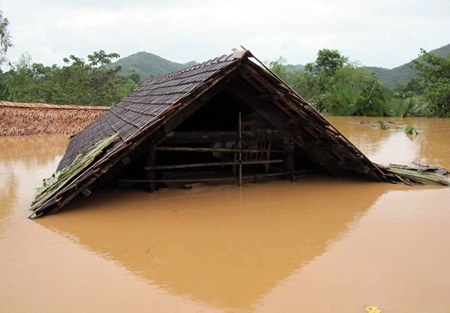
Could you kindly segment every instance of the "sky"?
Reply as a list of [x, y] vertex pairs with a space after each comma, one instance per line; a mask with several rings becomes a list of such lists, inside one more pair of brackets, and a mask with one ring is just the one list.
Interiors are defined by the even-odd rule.
[[108, 0], [0, 0], [0, 9], [9, 21], [9, 27], [14, 47], [8, 50], [6, 57], [15, 63], [25, 52], [31, 56], [32, 62], [46, 65], [63, 64], [63, 58], [73, 55], [84, 59], [95, 51], [103, 50], [108, 53], [115, 52], [125, 57], [141, 51], [149, 52], [178, 63], [193, 61], [202, 62], [221, 55], [232, 53], [231, 49], [243, 47], [251, 51], [261, 61], [268, 62], [284, 57], [288, 64], [304, 64], [315, 61], [318, 51], [325, 48], [339, 50], [341, 54], [362, 65], [389, 68], [397, 67], [417, 57], [421, 48], [429, 51], [450, 43], [450, 5], [448, 0], [289, 0], [131, 0], [124, 1]]

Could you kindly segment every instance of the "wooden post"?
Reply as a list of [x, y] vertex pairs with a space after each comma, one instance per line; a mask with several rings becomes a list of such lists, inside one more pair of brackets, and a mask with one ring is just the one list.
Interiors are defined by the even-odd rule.
[[242, 116], [241, 112], [239, 112], [238, 117], [238, 144], [239, 154], [238, 158], [239, 162], [239, 172], [238, 183], [239, 187], [241, 187], [243, 182], [242, 163], [242, 147], [243, 149], [242, 140]]
[[147, 153], [147, 156], [144, 171], [145, 169], [145, 176], [148, 181], [149, 179], [149, 183], [146, 186], [146, 190], [149, 192], [154, 192], [156, 188], [154, 180], [155, 180], [156, 176], [156, 171], [154, 168], [156, 164], [156, 154], [155, 150], [152, 145], [152, 147], [150, 147]]
[[295, 177], [293, 173], [295, 169], [294, 143], [290, 140], [284, 140], [284, 154], [283, 152], [284, 165], [285, 171], [291, 173], [290, 178], [293, 182], [295, 179]]

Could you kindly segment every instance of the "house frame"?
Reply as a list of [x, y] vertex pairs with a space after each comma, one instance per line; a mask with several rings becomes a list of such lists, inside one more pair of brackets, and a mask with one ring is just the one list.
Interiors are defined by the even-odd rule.
[[229, 55], [224, 55], [170, 74], [151, 78], [72, 138], [66, 151], [57, 168], [60, 172], [72, 165], [83, 152], [106, 138], [111, 138], [111, 142], [90, 163], [81, 165], [81, 170], [67, 181], [56, 188], [42, 201], [34, 203], [32, 217], [37, 217], [58, 211], [79, 194], [87, 196], [107, 182], [138, 184], [151, 192], [162, 186], [188, 186], [200, 182], [231, 182], [241, 185], [245, 180], [260, 181], [275, 177], [282, 177], [294, 180], [297, 176], [314, 171], [336, 176], [362, 176], [372, 180], [394, 182], [403, 180], [371, 161], [327, 120], [308, 103], [247, 50], [235, 50]]

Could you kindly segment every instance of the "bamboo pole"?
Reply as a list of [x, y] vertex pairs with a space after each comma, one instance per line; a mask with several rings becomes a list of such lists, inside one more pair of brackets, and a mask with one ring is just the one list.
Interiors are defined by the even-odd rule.
[[[156, 179], [152, 180], [142, 179], [127, 179], [119, 180], [118, 183], [147, 183], [151, 182], [155, 183], [159, 182], [164, 183], [173, 183], [196, 182], [206, 182], [223, 181], [227, 181], [227, 180], [231, 181], [237, 179], [233, 176], [226, 176], [222, 177], [198, 178], [191, 178], [169, 179]], [[258, 174], [250, 175], [243, 175], [241, 179], [252, 179], [269, 177], [284, 176], [290, 174], [301, 175], [305, 175], [313, 172], [316, 170], [302, 170], [304, 171], [288, 172], [282, 171], [284, 172]]]
[[[156, 154], [153, 148], [154, 147], [150, 147], [148, 151], [147, 150], [146, 166], [144, 167], [146, 178], [150, 180], [155, 179], [156, 175], [156, 173], [154, 167], [156, 167]], [[145, 187], [147, 187], [147, 191], [151, 192], [155, 191], [156, 187], [154, 183], [150, 183]]]
[[[207, 167], [222, 166], [231, 165], [237, 165], [240, 163], [237, 161], [230, 161], [226, 162], [217, 162], [199, 163], [181, 164], [167, 165], [149, 166], [145, 167], [145, 170], [155, 170], [176, 169], [183, 169], [188, 168]], [[283, 163], [283, 159], [276, 159], [274, 160], [261, 160], [245, 161], [239, 162], [243, 165], [251, 165], [266, 164]]]
[[242, 114], [243, 113], [239, 112], [238, 117], [238, 136], [239, 142], [238, 140], [238, 145], [239, 151], [240, 149], [238, 160], [239, 158], [239, 172], [238, 183], [239, 187], [241, 187], [243, 183], [242, 180], [242, 174], [243, 176], [242, 169], [242, 145]]
[[153, 148], [157, 151], [181, 152], [203, 152], [210, 153], [208, 152], [232, 153], [248, 153], [271, 152], [279, 152], [281, 153], [282, 151], [273, 150], [273, 151], [254, 149], [244, 149], [240, 148], [236, 149], [230, 148], [217, 148], [195, 147], [174, 147], [161, 146]]

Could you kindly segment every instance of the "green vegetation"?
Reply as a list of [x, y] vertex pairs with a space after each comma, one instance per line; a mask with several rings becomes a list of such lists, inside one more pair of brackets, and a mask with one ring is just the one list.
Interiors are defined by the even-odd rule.
[[381, 121], [383, 120], [378, 120], [378, 122], [380, 125], [380, 129], [383, 130], [387, 130], [387, 126], [386, 126], [385, 122]]
[[7, 62], [9, 69], [5, 72], [0, 68], [0, 99], [5, 101], [22, 102], [39, 102], [57, 104], [72, 104], [102, 106], [112, 106], [137, 87], [140, 82], [140, 77], [133, 73], [126, 76], [119, 76], [120, 66], [109, 68], [105, 67], [114, 59], [121, 57], [116, 53], [106, 53], [102, 50], [87, 56], [88, 61], [73, 55], [64, 59], [65, 66], [60, 67], [56, 65], [50, 66], [31, 62], [31, 56], [24, 54], [17, 63], [11, 64], [6, 58], [6, 51], [12, 46], [8, 19], [3, 16], [3, 12], [0, 9], [0, 66]]
[[102, 106], [110, 106], [115, 104], [139, 86], [143, 79], [181, 69], [193, 63], [183, 64], [171, 62], [151, 53], [141, 52], [119, 60], [113, 64], [112, 60], [119, 58], [118, 53], [108, 53], [101, 50], [87, 56], [87, 60], [73, 55], [63, 59], [65, 65], [60, 67], [56, 65], [50, 66], [31, 62], [31, 56], [24, 54], [16, 64], [9, 64], [9, 70], [5, 72], [0, 72], [0, 99], [15, 102], [39, 102], [57, 104], [72, 104]]
[[308, 64], [302, 69], [294, 70], [294, 66], [285, 64], [285, 60], [281, 58], [269, 64], [269, 67], [295, 90], [310, 102], [318, 111], [333, 115], [380, 116], [405, 117], [410, 116], [427, 116], [450, 117], [450, 55], [442, 57], [422, 51], [420, 58], [411, 62], [411, 67], [420, 78], [412, 80], [408, 86], [395, 89], [388, 88], [383, 83], [372, 71], [349, 61], [347, 57], [342, 56], [338, 50], [323, 49], [318, 52], [316, 61]]
[[391, 89], [397, 88], [401, 88], [407, 85], [410, 80], [417, 77], [417, 72], [413, 69], [408, 66], [411, 62], [392, 69], [389, 69], [377, 67], [363, 67], [366, 69], [375, 74], [383, 83], [387, 87]]
[[0, 65], [1, 65], [6, 61], [5, 56], [6, 53], [8, 49], [9, 48], [13, 46], [12, 44], [11, 37], [9, 31], [9, 23], [8, 19], [3, 16], [3, 13], [0, 9]]
[[433, 54], [429, 53], [422, 49], [420, 59], [413, 61], [412, 68], [418, 71], [419, 78], [412, 81], [408, 86], [408, 91], [422, 96], [429, 102], [428, 113], [430, 116], [445, 117], [450, 117], [450, 54], [446, 57], [439, 57]]
[[140, 78], [135, 75], [119, 76], [120, 67], [109, 69], [103, 66], [110, 63], [113, 58], [118, 58], [119, 54], [113, 53], [108, 54], [101, 50], [88, 56], [88, 61], [73, 55], [64, 59], [65, 65], [61, 67], [55, 66], [44, 66], [43, 64], [31, 63], [31, 57], [25, 55], [6, 72], [0, 75], [0, 99], [15, 102], [39, 102], [57, 104], [71, 104], [101, 106], [112, 106], [138, 86]]
[[[383, 83], [387, 87], [391, 89], [400, 89], [406, 86], [412, 79], [417, 78], [418, 74], [414, 68], [411, 68], [411, 66], [415, 60], [419, 60], [420, 58], [419, 56], [418, 58], [400, 66], [390, 69], [383, 68], [377, 67], [363, 67], [374, 73]], [[450, 55], [450, 43], [444, 46], [433, 50], [429, 52], [439, 57], [444, 58]]]
[[404, 127], [403, 130], [406, 134], [414, 136], [419, 134], [417, 130], [412, 126], [410, 125], [408, 125]]

